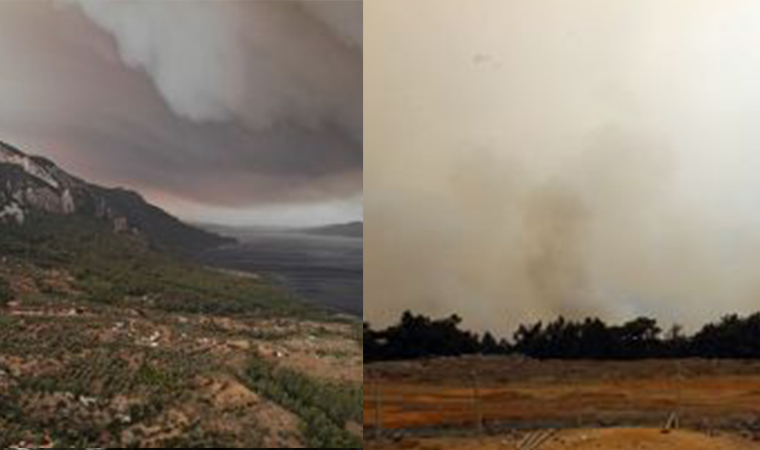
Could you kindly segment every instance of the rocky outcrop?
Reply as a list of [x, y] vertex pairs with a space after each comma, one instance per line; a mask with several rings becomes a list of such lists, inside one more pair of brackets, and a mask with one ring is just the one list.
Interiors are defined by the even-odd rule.
[[230, 240], [189, 226], [147, 202], [138, 193], [118, 188], [106, 188], [92, 184], [69, 174], [48, 159], [28, 155], [13, 146], [0, 142], [0, 224], [11, 224], [22, 225], [33, 215], [47, 214], [62, 215], [79, 214], [93, 216], [108, 222], [115, 233], [141, 234], [151, 244], [169, 249], [190, 251], [226, 243]]

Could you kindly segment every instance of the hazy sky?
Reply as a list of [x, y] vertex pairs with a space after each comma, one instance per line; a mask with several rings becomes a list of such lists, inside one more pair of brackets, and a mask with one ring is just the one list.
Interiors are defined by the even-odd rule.
[[576, 317], [595, 313], [617, 321], [644, 314], [692, 326], [730, 312], [757, 311], [760, 301], [760, 2], [749, 0], [571, 0], [387, 0], [367, 3], [366, 46], [367, 240], [365, 314], [369, 320], [383, 325], [407, 308], [440, 316], [459, 312], [472, 327], [508, 331], [518, 322], [563, 314]]
[[18, 1], [0, 1], [0, 138], [33, 153], [45, 155], [82, 177], [108, 186], [119, 185], [140, 190], [151, 200], [188, 219], [228, 223], [307, 224], [359, 219], [362, 215], [363, 127], [362, 81], [363, 71], [362, 4], [360, 0], [252, 1], [161, 0], [145, 1]]

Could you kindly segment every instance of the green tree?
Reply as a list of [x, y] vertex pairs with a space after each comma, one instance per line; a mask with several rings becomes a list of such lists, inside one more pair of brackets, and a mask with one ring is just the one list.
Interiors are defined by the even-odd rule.
[[481, 343], [481, 352], [486, 355], [496, 355], [502, 353], [504, 349], [502, 348], [495, 338], [490, 332], [486, 332], [483, 337]]

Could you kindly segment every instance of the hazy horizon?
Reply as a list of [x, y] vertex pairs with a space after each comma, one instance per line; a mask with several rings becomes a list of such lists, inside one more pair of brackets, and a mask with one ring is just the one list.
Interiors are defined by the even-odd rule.
[[591, 0], [570, 3], [553, 0], [499, 2], [487, 0], [391, 0], [367, 4], [367, 178], [367, 319], [382, 327], [407, 309], [438, 316], [461, 314], [468, 327], [506, 332], [521, 322], [565, 316], [597, 315], [614, 322], [641, 315], [654, 316], [664, 324], [698, 325], [726, 314], [756, 311], [760, 290], [760, 134], [753, 118], [760, 109], [760, 48], [760, 3], [744, 0], [717, 2], [697, 0], [618, 2]]

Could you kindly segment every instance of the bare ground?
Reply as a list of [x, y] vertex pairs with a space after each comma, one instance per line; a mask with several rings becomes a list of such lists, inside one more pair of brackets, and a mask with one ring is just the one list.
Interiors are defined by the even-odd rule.
[[[540, 450], [588, 449], [741, 449], [760, 448], [741, 439], [760, 440], [760, 364], [756, 362], [691, 360], [673, 361], [657, 360], [630, 362], [560, 361], [537, 361], [520, 358], [461, 358], [418, 362], [369, 365], [365, 370], [364, 424], [367, 436], [371, 437], [378, 418], [386, 436], [403, 437], [442, 436], [444, 432], [474, 432], [481, 417], [485, 431], [503, 437], [475, 444], [468, 440], [403, 441], [403, 445], [412, 448], [511, 448], [511, 436], [521, 430], [548, 428], [565, 430]], [[694, 431], [681, 431], [665, 434], [659, 432], [673, 413], [678, 413], [683, 427]], [[380, 448], [377, 443], [369, 443], [368, 448]]]
[[[591, 430], [585, 429], [559, 432], [541, 445], [535, 450], [751, 450], [760, 449], [760, 444], [737, 436], [727, 435], [709, 436], [695, 431], [674, 431], [667, 434], [658, 429], [616, 429]], [[450, 438], [419, 440], [412, 439], [393, 442], [368, 443], [365, 447], [371, 450], [484, 450], [518, 449], [524, 437], [508, 436], [482, 439]]]

